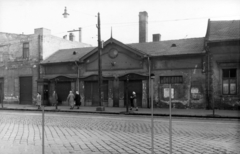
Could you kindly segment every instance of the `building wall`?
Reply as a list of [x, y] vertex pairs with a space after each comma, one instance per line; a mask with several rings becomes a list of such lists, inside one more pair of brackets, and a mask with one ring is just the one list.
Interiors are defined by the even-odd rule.
[[169, 58], [157, 58], [153, 60], [153, 73], [155, 74], [154, 87], [154, 101], [156, 106], [163, 107], [168, 107], [169, 103], [169, 84], [162, 84], [160, 81], [160, 77], [167, 76], [182, 76], [183, 82], [179, 84], [172, 84], [171, 86], [173, 90], [172, 99], [173, 107], [178, 108], [206, 108], [205, 87], [205, 75], [202, 68], [202, 62], [203, 56], [196, 56], [186, 57], [188, 56], [180, 57], [175, 57], [173, 56]]
[[[38, 56], [39, 58], [38, 49], [38, 36], [32, 35], [23, 35], [21, 34], [19, 35], [7, 33], [0, 33], [0, 38], [2, 38], [0, 42], [0, 77], [3, 78], [4, 82], [4, 96], [3, 101], [7, 103], [19, 103], [19, 77], [24, 76], [32, 76], [33, 78], [33, 94], [35, 94], [37, 89], [37, 85], [36, 83], [38, 71], [37, 72]], [[23, 43], [26, 43], [24, 42], [29, 42], [29, 58], [24, 60], [23, 55]]]
[[55, 52], [61, 49], [63, 49], [78, 48], [83, 47], [90, 47], [91, 45], [75, 41], [72, 41], [64, 39], [51, 35], [43, 35], [43, 59], [45, 59]]
[[[210, 103], [212, 107], [220, 109], [235, 109], [239, 108], [240, 104], [240, 48], [239, 43], [225, 43], [223, 44], [217, 44], [209, 45], [210, 65], [210, 81], [211, 79], [210, 86], [210, 94], [211, 96]], [[224, 95], [223, 92], [222, 82], [223, 82], [222, 78], [223, 74], [222, 73], [222, 69], [229, 69], [232, 68], [237, 69], [237, 94], [233, 95]]]
[[[43, 93], [43, 88], [37, 88], [37, 81], [39, 73], [39, 62], [53, 53], [60, 49], [66, 48], [70, 48], [85, 47], [90, 46], [90, 45], [78, 42], [75, 42], [56, 37], [51, 35], [51, 31], [47, 29], [43, 28], [38, 28], [40, 29], [35, 29], [34, 34], [29, 35], [17, 34], [6, 33], [0, 32], [0, 78], [3, 78], [4, 82], [4, 99], [3, 99], [5, 103], [19, 103], [19, 93], [20, 95], [19, 88], [19, 77], [28, 76], [32, 77], [32, 86], [33, 91], [32, 93], [33, 101], [36, 97], [37, 91], [40, 90], [39, 92]], [[29, 42], [29, 58], [25, 59], [23, 57], [23, 43]]]

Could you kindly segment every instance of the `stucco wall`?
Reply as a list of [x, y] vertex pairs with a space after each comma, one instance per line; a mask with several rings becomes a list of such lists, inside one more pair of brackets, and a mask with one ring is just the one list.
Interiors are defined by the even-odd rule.
[[[2, 38], [0, 42], [0, 77], [4, 79], [4, 102], [11, 103], [19, 103], [19, 77], [26, 76], [32, 76], [33, 80], [32, 79], [33, 85], [32, 83], [33, 94], [36, 94], [37, 86], [36, 82], [38, 73], [37, 69], [38, 57], [39, 56], [38, 51], [38, 36], [32, 35], [21, 35], [5, 33], [0, 33], [0, 38]], [[29, 58], [27, 59], [23, 59], [23, 43], [26, 43], [24, 42], [29, 42]]]
[[[220, 45], [218, 46], [213, 46], [210, 47], [211, 61], [212, 62], [211, 69], [212, 74], [211, 75], [212, 84], [211, 85], [212, 93], [214, 100], [214, 104], [215, 108], [223, 109], [235, 109], [240, 107], [240, 46], [238, 45]], [[223, 95], [222, 88], [222, 69], [229, 69], [232, 68], [237, 69], [237, 94], [235, 95]]]
[[75, 41], [71, 41], [64, 39], [51, 35], [43, 35], [43, 59], [45, 59], [55, 52], [61, 49], [77, 48], [84, 47], [90, 47], [91, 45]]
[[205, 75], [202, 70], [202, 56], [196, 57], [183, 57], [179, 58], [173, 57], [165, 59], [161, 59], [157, 58], [153, 60], [153, 73], [155, 74], [154, 87], [154, 101], [156, 106], [163, 107], [168, 107], [169, 103], [169, 84], [160, 84], [160, 76], [182, 76], [183, 83], [179, 84], [171, 84], [173, 91], [172, 106], [176, 108], [206, 108], [205, 87]]

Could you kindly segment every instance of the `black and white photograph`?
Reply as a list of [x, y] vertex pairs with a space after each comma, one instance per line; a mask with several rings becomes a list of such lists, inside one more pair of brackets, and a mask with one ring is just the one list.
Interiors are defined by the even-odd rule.
[[0, 0], [0, 154], [240, 154], [240, 4], [240, 0]]

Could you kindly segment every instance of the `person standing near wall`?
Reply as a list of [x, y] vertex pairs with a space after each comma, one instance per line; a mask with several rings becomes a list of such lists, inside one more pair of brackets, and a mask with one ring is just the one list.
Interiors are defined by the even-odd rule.
[[130, 110], [132, 110], [132, 108], [136, 107], [136, 109], [134, 110], [138, 111], [137, 101], [136, 92], [133, 91], [131, 96], [130, 97], [131, 106]]
[[37, 104], [36, 104], [38, 107], [39, 110], [41, 108], [42, 100], [41, 94], [38, 92], [37, 97], [37, 101], [36, 99]]
[[67, 101], [70, 106], [70, 109], [73, 109], [74, 108], [75, 98], [75, 97], [72, 91], [70, 91], [68, 97], [67, 96]]
[[81, 105], [81, 97], [78, 91], [76, 91], [75, 98], [75, 104], [76, 102], [75, 107], [76, 105], [78, 110], [79, 109]]
[[53, 90], [52, 99], [52, 106], [55, 106], [57, 110], [58, 100], [58, 96], [56, 92], [54, 91]]
[[134, 110], [138, 111], [137, 99], [136, 92], [133, 91], [133, 96], [132, 94], [133, 98], [133, 104], [136, 109]]

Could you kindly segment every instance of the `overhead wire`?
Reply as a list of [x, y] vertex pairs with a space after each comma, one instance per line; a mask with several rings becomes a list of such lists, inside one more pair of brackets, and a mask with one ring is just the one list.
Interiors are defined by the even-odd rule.
[[[206, 17], [190, 18], [180, 19], [164, 20], [160, 20], [148, 21], [148, 24], [151, 24], [163, 22], [174, 22], [183, 21], [192, 20], [207, 19], [217, 18], [228, 17], [240, 17], [239, 15], [230, 15], [228, 16], [222, 16]], [[109, 25], [116, 27], [124, 27], [133, 26], [139, 23], [138, 21], [136, 22], [130, 22], [114, 23], [102, 23], [101, 25], [102, 27], [100, 28], [107, 28], [110, 27], [105, 25]], [[96, 24], [91, 25], [83, 26], [80, 28], [86, 28], [95, 27]], [[64, 31], [55, 33], [53, 34], [56, 34], [66, 33], [68, 31]], [[118, 26], [114, 26], [115, 25], [120, 25]], [[86, 14], [85, 12], [84, 14]], [[93, 16], [92, 14], [91, 16]]]

